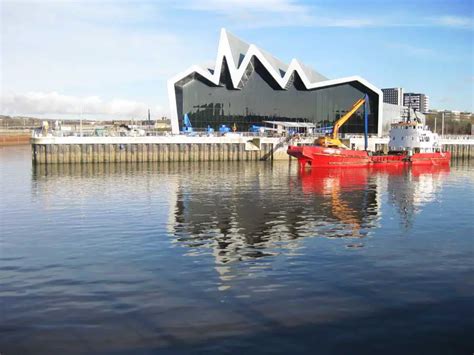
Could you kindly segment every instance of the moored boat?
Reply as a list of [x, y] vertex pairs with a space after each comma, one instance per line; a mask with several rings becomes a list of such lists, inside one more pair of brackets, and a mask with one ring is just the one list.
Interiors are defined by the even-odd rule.
[[350, 112], [335, 123], [331, 136], [318, 138], [314, 145], [300, 146], [289, 146], [286, 153], [298, 159], [301, 169], [307, 166], [314, 167], [359, 167], [387, 165], [442, 165], [450, 163], [451, 156], [450, 152], [443, 152], [438, 135], [429, 130], [418, 117], [411, 121], [409, 114], [408, 118], [392, 125], [389, 134], [388, 153], [370, 152], [366, 149], [360, 150], [349, 149], [343, 145], [337, 136], [338, 130], [350, 117], [355, 112], [354, 107], [361, 107], [365, 99], [360, 99]]

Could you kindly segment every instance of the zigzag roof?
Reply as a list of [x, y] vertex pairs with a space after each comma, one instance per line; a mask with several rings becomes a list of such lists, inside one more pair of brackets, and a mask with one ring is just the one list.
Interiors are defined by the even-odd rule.
[[233, 87], [239, 89], [239, 84], [245, 73], [247, 67], [253, 58], [257, 58], [263, 65], [283, 90], [285, 89], [294, 72], [297, 72], [305, 85], [306, 89], [311, 89], [355, 81], [360, 82], [375, 92], [380, 90], [358, 76], [354, 76], [340, 79], [335, 79], [331, 80], [301, 63], [296, 59], [292, 59], [289, 65], [288, 65], [253, 44], [249, 44], [241, 40], [224, 29], [221, 31], [216, 61], [214, 67], [208, 66], [194, 65], [184, 72], [179, 74], [170, 80], [169, 83], [174, 84], [192, 74], [197, 73], [218, 86], [224, 58], [227, 61]]
[[294, 77], [293, 73], [297, 73], [304, 85], [308, 90], [352, 82], [358, 82], [368, 88], [382, 97], [382, 91], [358, 75], [354, 76], [336, 79], [329, 79], [317, 72], [301, 63], [296, 59], [292, 59], [289, 65], [288, 65], [253, 44], [249, 44], [236, 37], [223, 28], [221, 30], [217, 56], [214, 66], [206, 65], [193, 65], [185, 71], [168, 80], [168, 89], [170, 101], [170, 107], [172, 115], [172, 126], [173, 132], [178, 132], [176, 101], [174, 86], [179, 82], [187, 78], [191, 79], [196, 74], [198, 74], [213, 84], [219, 85], [220, 77], [223, 65], [225, 59], [229, 70], [232, 85], [235, 89], [239, 89], [246, 73], [246, 69], [254, 58], [259, 60], [281, 89], [285, 89]]

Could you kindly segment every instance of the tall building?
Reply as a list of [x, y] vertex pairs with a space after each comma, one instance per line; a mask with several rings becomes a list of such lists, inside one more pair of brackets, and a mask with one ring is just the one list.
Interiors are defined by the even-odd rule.
[[383, 90], [382, 88], [383, 96], [383, 102], [395, 105], [402, 106], [403, 104], [403, 88], [384, 88]]
[[403, 105], [408, 107], [408, 106], [417, 111], [424, 113], [428, 112], [429, 108], [429, 97], [424, 94], [420, 93], [405, 93], [403, 96], [404, 100], [403, 101]]
[[[329, 79], [294, 59], [288, 64], [284, 63], [258, 47], [243, 41], [222, 29], [219, 42], [217, 59], [214, 65], [207, 66], [194, 65], [168, 81], [172, 131], [178, 134], [186, 116], [194, 129], [203, 130], [209, 126], [215, 129], [224, 123], [230, 127], [235, 125], [239, 131], [246, 131], [253, 125], [263, 125], [266, 121], [307, 122], [319, 125], [329, 126], [346, 113], [358, 99], [368, 95], [369, 113], [369, 133], [382, 134], [382, 91], [366, 80], [358, 76], [335, 79]], [[342, 133], [364, 133], [364, 109], [360, 108], [342, 128]]]

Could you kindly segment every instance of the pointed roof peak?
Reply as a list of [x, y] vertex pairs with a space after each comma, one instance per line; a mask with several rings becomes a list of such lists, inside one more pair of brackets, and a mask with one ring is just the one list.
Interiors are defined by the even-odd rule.
[[[236, 68], [240, 68], [239, 67], [248, 50], [250, 45], [234, 35], [229, 32], [223, 27], [221, 30], [221, 38], [220, 40], [227, 44], [231, 53], [234, 64]], [[222, 44], [220, 42], [219, 46]]]
[[[275, 71], [277, 73], [283, 78], [288, 70], [289, 65], [280, 60], [268, 52], [253, 44], [250, 44], [242, 40], [238, 37], [231, 33], [225, 28], [221, 28], [221, 31], [219, 47], [223, 46], [227, 46], [232, 58], [234, 66], [239, 69], [242, 62], [250, 49], [257, 49]], [[294, 58], [289, 63], [296, 62], [305, 73], [309, 80], [313, 82], [317, 82], [327, 80], [327, 78]]]
[[259, 47], [254, 44], [250, 44], [244, 41], [230, 32], [223, 27], [221, 30], [221, 40], [226, 41], [232, 54], [235, 66], [239, 68], [245, 56], [251, 47], [252, 48], [257, 49], [265, 58], [278, 73], [283, 77], [285, 73], [289, 66], [268, 52]]

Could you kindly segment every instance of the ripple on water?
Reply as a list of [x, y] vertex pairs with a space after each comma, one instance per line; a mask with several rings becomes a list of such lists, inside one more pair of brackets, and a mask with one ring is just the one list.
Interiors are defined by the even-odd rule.
[[[76, 165], [32, 168], [28, 148], [0, 149], [1, 179], [0, 297], [3, 309], [0, 346], [5, 353], [43, 353], [182, 351], [188, 353], [229, 351], [248, 352], [265, 349], [271, 352], [302, 352], [310, 348], [326, 353], [347, 353], [359, 346], [378, 351], [374, 344], [388, 344], [394, 352], [450, 352], [467, 349], [472, 326], [472, 299], [474, 295], [472, 253], [472, 205], [474, 173], [472, 166], [454, 166], [450, 169], [375, 171], [358, 170], [301, 172], [287, 162], [261, 163], [250, 162], [167, 164]], [[439, 339], [449, 339], [449, 345]]]

